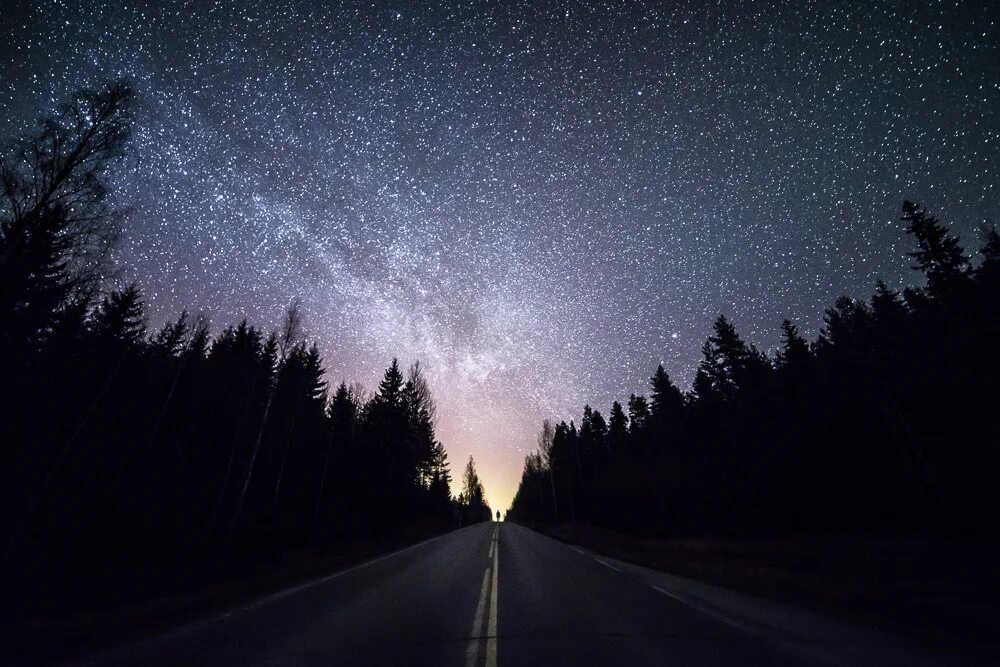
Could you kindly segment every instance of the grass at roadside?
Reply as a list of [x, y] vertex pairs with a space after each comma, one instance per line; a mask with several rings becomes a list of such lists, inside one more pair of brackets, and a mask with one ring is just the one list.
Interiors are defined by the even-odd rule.
[[852, 536], [802, 536], [779, 539], [729, 540], [669, 540], [640, 538], [582, 524], [528, 526], [563, 541], [576, 544], [617, 559], [845, 618], [866, 625], [879, 626], [923, 641], [976, 644], [987, 648], [996, 644], [1000, 635], [1000, 604], [995, 591], [1000, 590], [1000, 545], [955, 539], [879, 538]]
[[[23, 607], [4, 610], [0, 633], [0, 664], [46, 664], [78, 659], [91, 653], [204, 618], [209, 618], [227, 609], [246, 604], [260, 597], [313, 580], [442, 534], [449, 531], [425, 527], [411, 527], [378, 540], [355, 541], [333, 545], [323, 549], [304, 549], [239, 565], [239, 573], [198, 589], [108, 607], [95, 598], [92, 605], [77, 605], [73, 611]], [[112, 579], [107, 585], [116, 585]]]

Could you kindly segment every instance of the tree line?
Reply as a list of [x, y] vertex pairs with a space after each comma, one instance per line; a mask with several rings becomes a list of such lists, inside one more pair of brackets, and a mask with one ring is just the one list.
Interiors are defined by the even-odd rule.
[[212, 335], [207, 318], [183, 313], [157, 330], [148, 332], [142, 293], [136, 285], [115, 288], [108, 254], [125, 218], [108, 197], [108, 170], [125, 156], [134, 121], [134, 93], [125, 81], [97, 91], [83, 90], [6, 151], [0, 164], [0, 312], [2, 463], [0, 470], [0, 516], [4, 571], [26, 589], [43, 581], [56, 591], [84, 573], [167, 569], [177, 563], [275, 553], [297, 547], [379, 537], [415, 523], [436, 530], [490, 518], [472, 459], [467, 465], [463, 494], [453, 499], [447, 453], [435, 433], [435, 403], [419, 362], [404, 370], [394, 358], [373, 394], [344, 382], [328, 388], [320, 350], [303, 335], [300, 305], [292, 303], [277, 330], [269, 332], [243, 320]]
[[841, 297], [827, 311], [817, 340], [805, 341], [792, 321], [783, 321], [781, 348], [771, 357], [743, 339], [728, 319], [720, 315], [702, 349], [702, 360], [688, 392], [679, 388], [661, 365], [651, 377], [649, 396], [631, 395], [626, 403], [613, 402], [607, 416], [585, 405], [580, 422], [543, 423], [538, 450], [526, 457], [520, 485], [507, 517], [524, 522], [581, 521], [639, 534], [672, 537], [724, 537], [771, 536], [810, 532], [870, 534], [996, 534], [997, 478], [1000, 473], [1000, 421], [996, 414], [1000, 357], [1000, 239], [995, 228], [983, 228], [984, 241], [977, 260], [968, 258], [958, 238], [920, 205], [904, 202], [901, 219], [914, 248], [909, 254], [926, 284], [897, 293], [880, 281], [868, 301]]

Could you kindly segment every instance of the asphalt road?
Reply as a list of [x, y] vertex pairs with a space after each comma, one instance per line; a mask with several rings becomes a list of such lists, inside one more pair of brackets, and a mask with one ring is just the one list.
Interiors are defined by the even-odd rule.
[[869, 629], [855, 628], [794, 609], [614, 561], [555, 541], [518, 525], [489, 523], [468, 527], [322, 579], [272, 595], [220, 615], [94, 657], [91, 664], [264, 665], [704, 665], [957, 664], [953, 656], [929, 656]]

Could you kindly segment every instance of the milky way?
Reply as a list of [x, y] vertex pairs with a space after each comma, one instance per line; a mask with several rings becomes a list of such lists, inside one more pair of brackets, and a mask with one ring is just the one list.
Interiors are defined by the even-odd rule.
[[640, 390], [659, 361], [684, 387], [690, 382], [704, 337], [717, 313], [729, 314], [745, 337], [767, 349], [776, 345], [779, 321], [788, 315], [813, 336], [836, 295], [866, 296], [879, 276], [895, 287], [912, 282], [896, 212], [904, 196], [925, 203], [974, 247], [976, 226], [1000, 218], [1000, 10], [994, 2], [595, 3], [569, 2], [362, 3], [180, 2], [14, 1], [0, 21], [0, 128], [10, 137], [75, 89], [127, 75], [141, 96], [133, 155], [115, 174], [116, 197], [132, 207], [118, 258], [124, 276], [144, 288], [154, 326], [183, 308], [208, 311], [217, 327], [243, 316], [269, 327], [292, 298], [301, 296], [310, 334], [321, 342], [331, 381], [357, 380], [371, 388], [392, 356], [425, 364], [439, 403], [439, 432], [457, 470], [471, 452], [476, 456], [493, 506], [506, 507], [542, 417], [571, 418], [586, 401], [600, 408]]

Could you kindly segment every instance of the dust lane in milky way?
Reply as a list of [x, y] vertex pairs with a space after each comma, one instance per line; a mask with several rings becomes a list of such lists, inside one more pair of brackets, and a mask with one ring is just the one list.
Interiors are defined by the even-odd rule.
[[16, 2], [0, 28], [0, 127], [8, 137], [75, 88], [126, 75], [142, 97], [134, 159], [117, 176], [118, 196], [134, 208], [119, 255], [125, 278], [139, 280], [156, 323], [183, 308], [207, 310], [219, 326], [244, 315], [261, 324], [273, 323], [293, 296], [302, 296], [310, 331], [321, 343], [332, 380], [359, 380], [371, 388], [391, 357], [424, 362], [439, 403], [439, 431], [456, 469], [474, 453], [493, 506], [506, 508], [542, 417], [570, 418], [587, 401], [600, 408], [637, 390], [661, 360], [681, 384], [689, 383], [712, 318], [724, 311], [750, 340], [767, 349], [785, 315], [815, 334], [824, 308], [840, 293], [867, 294], [879, 276], [895, 287], [911, 280], [896, 218], [901, 198], [921, 200], [970, 242], [979, 223], [1000, 219], [1000, 30], [992, 3], [641, 3], [332, 3], [324, 9], [307, 2], [158, 3]]

